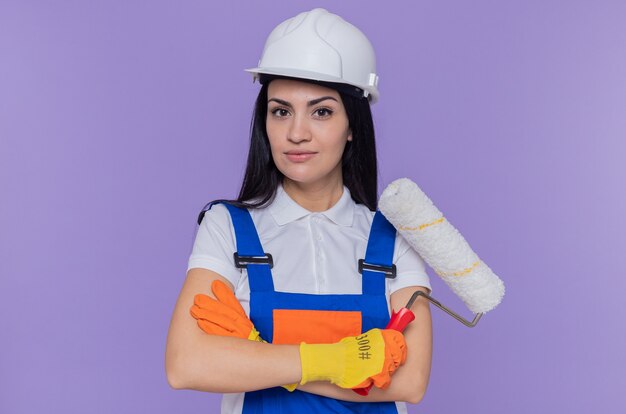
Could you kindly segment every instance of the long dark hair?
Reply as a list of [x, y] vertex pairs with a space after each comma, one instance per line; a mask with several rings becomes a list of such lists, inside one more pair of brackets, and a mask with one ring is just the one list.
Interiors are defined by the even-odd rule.
[[[356, 97], [334, 84], [314, 81], [314, 83], [338, 90], [346, 111], [352, 135], [352, 140], [347, 142], [342, 157], [342, 168], [343, 182], [349, 190], [352, 198], [355, 202], [366, 205], [371, 211], [375, 211], [377, 207], [377, 181], [378, 177], [374, 127], [368, 98]], [[278, 185], [282, 182], [284, 176], [278, 169], [273, 160], [266, 129], [267, 104], [269, 79], [263, 83], [255, 103], [250, 131], [251, 137], [246, 169], [241, 188], [237, 200], [229, 200], [232, 204], [247, 208], [259, 208], [271, 203], [275, 197]], [[300, 81], [308, 81], [303, 79], [296, 79]]]

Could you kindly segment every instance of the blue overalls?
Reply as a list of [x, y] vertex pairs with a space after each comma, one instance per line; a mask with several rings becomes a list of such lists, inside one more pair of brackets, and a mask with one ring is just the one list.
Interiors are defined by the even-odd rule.
[[[230, 213], [235, 232], [237, 250], [234, 254], [236, 267], [247, 268], [250, 290], [250, 318], [263, 339], [273, 343], [334, 343], [347, 336], [358, 335], [373, 328], [385, 328], [390, 318], [385, 293], [385, 277], [395, 277], [395, 267], [392, 263], [396, 231], [378, 210], [375, 214], [371, 228], [364, 260], [359, 261], [359, 270], [362, 275], [362, 294], [307, 294], [280, 292], [275, 291], [272, 275], [273, 258], [264, 252], [254, 224], [248, 211], [217, 199], [202, 210], [201, 216], [214, 204], [222, 202]], [[308, 412], [313, 413], [397, 413], [395, 402], [347, 402], [296, 390], [291, 393], [281, 386], [245, 393], [243, 409], [243, 414]]]

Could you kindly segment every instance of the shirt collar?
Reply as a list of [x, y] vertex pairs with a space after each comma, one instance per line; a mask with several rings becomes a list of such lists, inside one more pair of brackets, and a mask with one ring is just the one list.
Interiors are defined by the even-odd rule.
[[270, 212], [277, 224], [281, 226], [311, 214], [321, 214], [325, 216], [336, 224], [343, 226], [351, 226], [353, 221], [354, 211], [354, 203], [351, 198], [348, 188], [344, 185], [342, 194], [338, 202], [329, 209], [323, 212], [314, 213], [301, 206], [296, 202], [286, 193], [281, 184], [278, 185], [275, 199], [272, 204], [268, 207], [268, 211]]

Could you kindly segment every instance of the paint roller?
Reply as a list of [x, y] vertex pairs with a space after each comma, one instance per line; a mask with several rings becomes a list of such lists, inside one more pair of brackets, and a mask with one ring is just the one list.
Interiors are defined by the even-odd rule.
[[[410, 308], [418, 296], [422, 296], [447, 313], [468, 327], [474, 327], [478, 322], [484, 313], [494, 309], [501, 301], [505, 292], [504, 284], [483, 261], [481, 261], [460, 233], [448, 221], [421, 189], [408, 178], [401, 178], [388, 185], [381, 196], [378, 206], [380, 211], [422, 258], [465, 304], [475, 315], [473, 321], [469, 321], [448, 308], [429, 295], [421, 291], [416, 291], [409, 300], [406, 306], [398, 311], [394, 311], [386, 328], [402, 331], [415, 317]], [[371, 385], [365, 388], [353, 389], [357, 394], [368, 395]]]
[[421, 189], [414, 182], [407, 178], [401, 178], [388, 185], [379, 199], [379, 210], [424, 260], [476, 316], [474, 322], [468, 322], [430, 297], [424, 294], [433, 303], [468, 326], [474, 326], [483, 314], [495, 308], [502, 300], [505, 290], [503, 281], [479, 258], [456, 228], [454, 228]]

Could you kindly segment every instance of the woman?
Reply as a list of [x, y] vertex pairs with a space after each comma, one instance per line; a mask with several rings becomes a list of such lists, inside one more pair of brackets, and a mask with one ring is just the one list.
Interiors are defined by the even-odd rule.
[[[432, 341], [428, 302], [418, 299], [411, 309], [417, 317], [402, 333], [383, 329], [389, 320], [389, 310], [402, 308], [415, 290], [431, 291], [423, 262], [376, 210], [377, 190], [376, 152], [370, 106], [378, 97], [374, 55], [370, 43], [357, 28], [322, 9], [315, 9], [283, 22], [270, 34], [258, 68], [248, 70], [263, 83], [255, 107], [247, 169], [238, 200], [211, 202], [202, 212], [186, 280], [175, 309], [168, 337], [166, 364], [168, 379], [172, 387], [225, 393], [221, 412], [369, 412], [386, 413], [407, 412], [403, 401], [418, 403], [424, 395], [430, 372]], [[368, 396], [357, 395], [352, 389], [374, 384]]]

